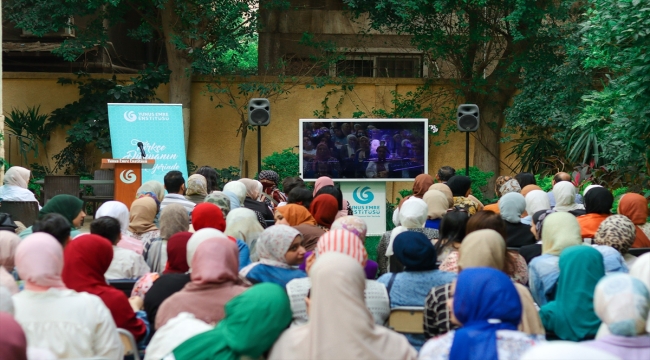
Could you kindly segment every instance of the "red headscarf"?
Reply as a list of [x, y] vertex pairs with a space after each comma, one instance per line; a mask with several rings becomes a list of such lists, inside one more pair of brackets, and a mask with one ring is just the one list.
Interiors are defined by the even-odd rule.
[[118, 328], [122, 328], [131, 332], [138, 342], [146, 333], [146, 327], [143, 321], [137, 318], [124, 293], [107, 284], [104, 275], [111, 263], [113, 256], [113, 250], [110, 241], [100, 236], [91, 234], [85, 234], [77, 237], [66, 245], [64, 252], [64, 265], [62, 278], [67, 287], [78, 292], [86, 292], [100, 297], [109, 310]]
[[626, 193], [620, 200], [618, 206], [618, 213], [627, 216], [636, 226], [636, 237], [634, 242], [632, 248], [650, 247], [650, 241], [643, 231], [639, 226], [645, 224], [648, 214], [648, 202], [642, 195], [634, 193]]
[[180, 273], [185, 273], [190, 270], [187, 261], [187, 244], [190, 238], [193, 234], [189, 232], [179, 232], [170, 237], [167, 243], [167, 251], [168, 261], [163, 274]]
[[337, 199], [333, 196], [329, 194], [321, 194], [315, 198], [312, 202], [310, 206], [310, 211], [312, 215], [318, 224], [327, 228], [330, 228], [335, 219], [338, 212], [338, 203]]
[[3, 358], [15, 360], [27, 360], [27, 342], [25, 334], [20, 326], [9, 313], [0, 312], [0, 324], [2, 324], [2, 336], [0, 336], [0, 354], [3, 354]]
[[201, 203], [194, 207], [192, 214], [192, 224], [195, 231], [205, 228], [212, 228], [225, 232], [226, 224], [223, 213], [219, 207], [211, 203]]

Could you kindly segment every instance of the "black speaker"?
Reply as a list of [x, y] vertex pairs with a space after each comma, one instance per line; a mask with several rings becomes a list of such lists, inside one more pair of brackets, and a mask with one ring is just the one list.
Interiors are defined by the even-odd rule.
[[264, 98], [252, 98], [248, 104], [248, 119], [249, 125], [256, 126], [267, 126], [270, 122], [270, 103], [268, 99]]
[[479, 126], [480, 117], [479, 112], [479, 107], [474, 104], [462, 104], [458, 107], [457, 118], [457, 126], [460, 132], [474, 132], [478, 130]]

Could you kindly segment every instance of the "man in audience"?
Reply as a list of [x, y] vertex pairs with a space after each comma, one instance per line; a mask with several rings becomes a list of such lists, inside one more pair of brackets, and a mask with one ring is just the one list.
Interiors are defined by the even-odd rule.
[[447, 183], [448, 180], [455, 175], [455, 170], [453, 167], [447, 166], [442, 166], [438, 171], [436, 175], [436, 180], [444, 184]]
[[32, 228], [32, 233], [43, 232], [51, 235], [64, 247], [71, 240], [70, 236], [71, 232], [71, 226], [65, 217], [57, 213], [51, 213], [46, 215], [41, 219], [35, 222]]
[[[572, 180], [571, 175], [565, 172], [559, 172], [554, 175], [552, 182], [552, 186], [560, 182], [565, 181], [571, 182]], [[551, 188], [548, 193], [549, 200], [551, 208], [555, 208], [556, 202]], [[577, 192], [575, 199], [575, 204], [582, 204], [583, 202], [582, 196]]]
[[106, 279], [110, 280], [117, 279], [137, 278], [151, 271], [143, 257], [138, 254], [134, 251], [115, 246], [121, 238], [121, 230], [119, 221], [113, 217], [105, 216], [94, 220], [90, 225], [90, 230], [91, 234], [99, 235], [111, 242], [113, 249], [113, 258], [109, 267], [105, 274]]
[[164, 198], [160, 205], [160, 211], [164, 210], [164, 207], [170, 204], [179, 204], [185, 207], [189, 214], [191, 214], [196, 204], [186, 199], [184, 195], [186, 190], [185, 181], [180, 171], [169, 171], [164, 178], [164, 186], [168, 193]]

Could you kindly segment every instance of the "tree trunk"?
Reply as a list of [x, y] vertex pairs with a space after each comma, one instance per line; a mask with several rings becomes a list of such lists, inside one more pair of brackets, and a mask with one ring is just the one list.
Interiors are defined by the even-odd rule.
[[489, 198], [495, 197], [494, 190], [495, 181], [500, 172], [500, 135], [504, 117], [504, 112], [505, 108], [502, 109], [498, 106], [482, 105], [478, 103], [480, 110], [480, 121], [479, 130], [475, 133], [476, 137], [473, 159], [474, 166], [485, 172], [492, 171], [495, 176], [491, 177], [488, 181], [487, 189], [485, 189], [484, 195]]

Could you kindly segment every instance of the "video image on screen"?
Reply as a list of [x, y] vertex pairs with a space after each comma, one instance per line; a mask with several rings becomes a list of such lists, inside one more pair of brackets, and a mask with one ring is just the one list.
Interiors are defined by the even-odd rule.
[[411, 180], [425, 172], [427, 157], [426, 119], [398, 119], [387, 121], [373, 121], [373, 119], [351, 119], [335, 121], [301, 120], [302, 142], [300, 149], [302, 157], [302, 175], [305, 180], [316, 179], [324, 175], [334, 179], [367, 180]]

